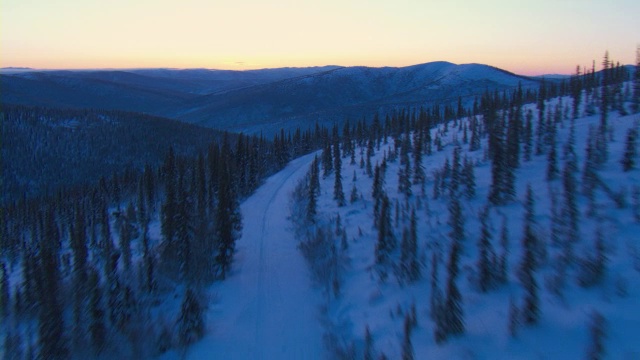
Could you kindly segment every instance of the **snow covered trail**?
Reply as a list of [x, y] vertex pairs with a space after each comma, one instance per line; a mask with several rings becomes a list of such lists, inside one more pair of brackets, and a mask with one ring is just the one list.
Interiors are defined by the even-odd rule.
[[241, 206], [244, 226], [241, 239], [238, 240], [231, 275], [224, 281], [214, 285], [213, 291], [218, 297], [211, 303], [207, 318], [208, 333], [203, 339], [186, 351], [189, 358], [198, 359], [216, 358], [223, 359], [319, 359], [323, 357], [322, 329], [318, 316], [319, 293], [312, 285], [305, 261], [299, 251], [288, 216], [289, 212], [290, 195], [300, 179], [306, 174], [313, 159], [312, 154], [294, 160], [282, 171], [272, 176], [248, 199]]

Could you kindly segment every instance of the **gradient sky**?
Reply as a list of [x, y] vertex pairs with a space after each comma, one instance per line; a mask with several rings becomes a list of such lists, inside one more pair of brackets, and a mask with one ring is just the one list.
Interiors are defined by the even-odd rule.
[[42, 68], [122, 68], [153, 67], [241, 69], [293, 66], [339, 65], [400, 66], [442, 60], [458, 63], [485, 63], [522, 74], [571, 73], [577, 65], [590, 65], [593, 59], [599, 63], [606, 49], [613, 60], [628, 64], [635, 63], [635, 49], [640, 40], [640, 0], [385, 0], [282, 0], [270, 1], [248, 0], [0, 0], [0, 67], [19, 66]]

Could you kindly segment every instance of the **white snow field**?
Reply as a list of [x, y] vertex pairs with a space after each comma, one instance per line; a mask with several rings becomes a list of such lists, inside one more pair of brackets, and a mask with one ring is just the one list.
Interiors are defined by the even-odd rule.
[[[550, 242], [550, 192], [546, 179], [547, 155], [533, 156], [530, 162], [522, 162], [516, 173], [516, 200], [504, 206], [494, 207], [490, 218], [493, 249], [500, 254], [500, 232], [503, 219], [507, 220], [509, 246], [508, 283], [483, 295], [472, 285], [477, 259], [477, 243], [480, 236], [478, 214], [485, 204], [491, 181], [491, 165], [485, 158], [487, 143], [483, 138], [481, 151], [469, 152], [461, 131], [450, 124], [446, 133], [441, 125], [431, 133], [441, 135], [444, 149], [422, 159], [427, 179], [424, 195], [417, 184], [412, 186], [413, 194], [407, 201], [398, 191], [399, 159], [388, 163], [384, 187], [392, 202], [392, 221], [399, 248], [402, 226], [408, 226], [409, 206], [416, 207], [418, 228], [418, 252], [422, 267], [422, 278], [412, 284], [399, 284], [392, 270], [387, 281], [381, 281], [374, 270], [377, 232], [373, 225], [372, 179], [357, 165], [350, 165], [348, 157], [342, 161], [343, 188], [347, 198], [352, 188], [354, 170], [357, 176], [356, 187], [362, 198], [339, 208], [333, 198], [334, 174], [320, 180], [321, 194], [318, 199], [318, 217], [320, 222], [333, 223], [339, 214], [348, 238], [347, 262], [341, 274], [340, 295], [326, 302], [326, 330], [344, 347], [338, 351], [344, 357], [363, 358], [365, 328], [369, 327], [372, 336], [374, 360], [383, 354], [390, 359], [402, 359], [403, 321], [412, 304], [416, 307], [418, 324], [411, 336], [415, 359], [585, 359], [590, 342], [589, 321], [592, 311], [599, 311], [606, 318], [604, 347], [606, 359], [640, 359], [640, 281], [637, 252], [640, 224], [633, 219], [631, 190], [640, 184], [640, 170], [623, 172], [620, 162], [624, 149], [627, 129], [638, 125], [639, 115], [620, 116], [612, 111], [608, 116], [612, 131], [609, 143], [609, 160], [598, 173], [601, 179], [615, 191], [626, 193], [627, 206], [620, 208], [599, 188], [596, 194], [597, 216], [588, 218], [586, 199], [579, 195], [580, 227], [581, 240], [575, 254], [581, 257], [593, 249], [595, 229], [599, 225], [604, 231], [608, 261], [605, 279], [602, 284], [589, 288], [578, 287], [574, 268], [569, 272], [563, 299], [550, 293], [546, 281], [553, 272], [553, 264], [560, 250]], [[463, 157], [467, 156], [475, 162], [476, 194], [472, 200], [462, 199], [465, 221], [465, 237], [457, 282], [461, 295], [466, 333], [439, 345], [434, 342], [434, 323], [429, 316], [431, 256], [435, 250], [439, 258], [439, 287], [444, 293], [450, 244], [446, 195], [433, 200], [433, 172], [451, 158], [456, 142], [460, 144]], [[536, 326], [519, 326], [516, 337], [508, 336], [509, 299], [521, 307], [523, 291], [515, 273], [521, 259], [523, 200], [527, 183], [532, 185], [535, 199], [536, 234], [547, 246], [547, 259], [536, 274], [540, 301], [540, 320]], [[589, 127], [598, 127], [600, 114], [578, 118], [575, 122], [576, 152], [579, 165], [576, 177], [580, 185]], [[570, 119], [558, 125], [557, 151], [560, 172], [565, 164], [562, 152], [569, 135]], [[374, 165], [393, 149], [393, 140], [389, 138], [389, 144], [381, 146], [372, 159]], [[558, 191], [558, 200], [562, 203], [562, 179], [557, 179], [550, 185]], [[523, 111], [534, 111], [534, 127], [538, 120], [535, 105], [526, 105]], [[547, 102], [547, 108], [556, 108], [558, 98]], [[570, 98], [564, 98], [561, 107], [570, 105]], [[356, 148], [356, 161], [360, 158], [360, 149]], [[392, 255], [397, 262], [399, 249]]]
[[241, 238], [237, 241], [232, 273], [225, 281], [215, 284], [210, 291], [216, 295], [207, 312], [207, 335], [187, 350], [186, 357], [193, 359], [319, 359], [323, 357], [322, 328], [317, 315], [319, 304], [313, 300], [320, 298], [313, 287], [303, 258], [297, 248], [297, 242], [291, 230], [292, 225], [288, 219], [290, 195], [297, 182], [306, 174], [314, 155], [308, 155], [292, 161], [284, 170], [272, 176], [248, 199], [241, 206], [244, 227]]

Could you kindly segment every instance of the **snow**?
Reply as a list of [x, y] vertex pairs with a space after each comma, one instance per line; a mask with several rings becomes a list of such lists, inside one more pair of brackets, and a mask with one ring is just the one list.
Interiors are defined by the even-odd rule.
[[[418, 223], [418, 246], [422, 264], [422, 279], [411, 285], [400, 285], [392, 272], [386, 281], [381, 282], [373, 268], [377, 231], [373, 226], [372, 181], [358, 165], [349, 165], [349, 158], [343, 159], [342, 175], [344, 192], [350, 194], [354, 169], [357, 176], [356, 186], [363, 198], [352, 204], [338, 208], [333, 197], [333, 174], [321, 180], [321, 195], [318, 201], [318, 212], [322, 222], [329, 223], [339, 214], [348, 236], [348, 266], [342, 275], [341, 296], [326, 303], [327, 329], [347, 348], [354, 346], [358, 358], [363, 354], [365, 327], [370, 327], [376, 353], [395, 359], [400, 358], [404, 316], [414, 303], [417, 309], [418, 327], [413, 331], [412, 340], [416, 359], [555, 359], [584, 358], [589, 340], [589, 321], [592, 311], [598, 310], [606, 319], [605, 349], [607, 358], [636, 359], [640, 357], [640, 335], [636, 332], [640, 322], [640, 268], [634, 269], [633, 251], [637, 253], [640, 225], [633, 220], [631, 205], [621, 209], [601, 190], [597, 191], [598, 216], [590, 218], [586, 215], [587, 201], [581, 194], [578, 198], [581, 239], [575, 250], [578, 257], [593, 249], [594, 233], [598, 225], [604, 229], [609, 260], [604, 284], [585, 289], [577, 285], [575, 267], [569, 271], [563, 300], [551, 294], [546, 285], [546, 278], [553, 273], [554, 258], [560, 250], [550, 244], [550, 194], [546, 176], [547, 156], [534, 156], [531, 162], [522, 162], [516, 173], [516, 201], [492, 210], [490, 221], [493, 235], [492, 244], [496, 252], [500, 254], [499, 237], [503, 217], [507, 219], [510, 246], [508, 283], [486, 294], [477, 291], [471, 280], [475, 272], [479, 234], [478, 213], [486, 203], [491, 177], [491, 165], [484, 157], [487, 144], [483, 138], [481, 151], [468, 152], [468, 145], [462, 143], [462, 157], [467, 156], [475, 160], [476, 198], [462, 203], [465, 220], [465, 237], [460, 276], [457, 281], [463, 297], [463, 308], [466, 330], [463, 336], [450, 339], [446, 344], [436, 345], [433, 336], [434, 324], [429, 315], [431, 255], [435, 248], [439, 255], [439, 285], [443, 292], [449, 248], [447, 199], [432, 200], [433, 171], [441, 167], [447, 158], [451, 159], [455, 141], [463, 135], [450, 124], [448, 132], [443, 137], [444, 150], [422, 158], [428, 182], [423, 196], [417, 184], [412, 187], [413, 194], [408, 203], [417, 207]], [[515, 271], [521, 258], [521, 248], [524, 192], [529, 182], [534, 189], [536, 222], [535, 231], [546, 244], [549, 256], [535, 276], [539, 287], [541, 318], [536, 326], [521, 326], [515, 339], [509, 336], [507, 329], [510, 297], [520, 306], [523, 292]], [[620, 165], [627, 129], [638, 125], [639, 115], [623, 116], [610, 112], [608, 121], [613, 131], [613, 141], [609, 141], [609, 160], [598, 173], [605, 183], [616, 192], [626, 189], [627, 203], [631, 203], [631, 188], [640, 185], [640, 170], [623, 173]], [[404, 195], [398, 193], [399, 159], [388, 164], [385, 180], [385, 189], [392, 201], [392, 222], [395, 222], [395, 200], [400, 203], [400, 221], [393, 231], [399, 240], [403, 227], [408, 225], [408, 211], [402, 209], [405, 203]], [[576, 177], [580, 185], [587, 137], [590, 126], [598, 127], [600, 115], [576, 119], [576, 152], [579, 165]], [[560, 172], [565, 164], [562, 149], [569, 136], [569, 119], [559, 124], [557, 148]], [[384, 151], [389, 152], [393, 146], [391, 139], [377, 151], [372, 163], [381, 162]], [[553, 187], [558, 190], [558, 201], [562, 201], [562, 179], [553, 182]], [[626, 294], [619, 293], [619, 282], [626, 283]], [[547, 101], [547, 108], [553, 108], [559, 100]], [[563, 106], [570, 106], [570, 98], [563, 98]], [[534, 105], [527, 105], [524, 110], [531, 109], [537, 115]], [[356, 148], [356, 163], [361, 156]]]
[[318, 293], [313, 287], [303, 258], [297, 248], [297, 242], [290, 230], [292, 226], [288, 219], [290, 195], [296, 184], [306, 173], [314, 155], [307, 155], [293, 161], [282, 171], [266, 180], [265, 184], [241, 205], [244, 226], [242, 236], [238, 241], [231, 275], [224, 281], [214, 285], [211, 290], [217, 299], [210, 307], [207, 318], [207, 335], [188, 350], [187, 357], [194, 359], [212, 358], [231, 359], [321, 359], [323, 354], [322, 339], [322, 330], [318, 317]]

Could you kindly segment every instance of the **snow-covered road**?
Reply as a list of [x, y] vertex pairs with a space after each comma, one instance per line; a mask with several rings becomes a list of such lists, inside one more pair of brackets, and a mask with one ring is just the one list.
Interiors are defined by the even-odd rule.
[[237, 251], [232, 268], [232, 274], [228, 279], [214, 286], [217, 297], [210, 306], [207, 317], [208, 333], [204, 338], [188, 350], [187, 357], [195, 359], [322, 359], [322, 328], [317, 316], [319, 293], [313, 288], [305, 262], [297, 247], [297, 243], [292, 231], [292, 225], [288, 219], [290, 196], [295, 186], [308, 170], [314, 155], [308, 155], [293, 161], [282, 171], [272, 176], [248, 199], [241, 206], [244, 226], [242, 236], [237, 243]]

